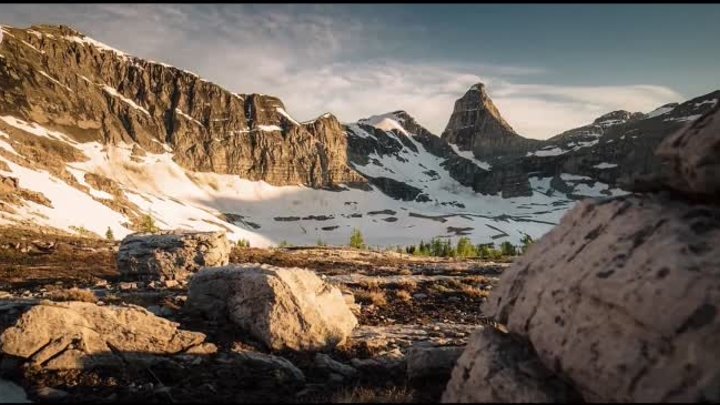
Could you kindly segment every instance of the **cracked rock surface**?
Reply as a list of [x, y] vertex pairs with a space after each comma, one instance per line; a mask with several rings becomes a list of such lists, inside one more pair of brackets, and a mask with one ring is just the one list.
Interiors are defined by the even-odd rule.
[[281, 268], [268, 265], [248, 264], [200, 270], [192, 279], [189, 288], [187, 304], [190, 310], [214, 318], [228, 318], [242, 329], [248, 332], [274, 350], [317, 350], [335, 346], [344, 342], [358, 323], [338, 288], [326, 283], [310, 270], [295, 268]]
[[41, 366], [47, 369], [73, 369], [99, 365], [122, 365], [128, 358], [152, 355], [196, 354], [213, 354], [216, 350], [214, 345], [205, 342], [205, 334], [178, 329], [177, 323], [158, 317], [141, 307], [133, 305], [115, 306], [99, 306], [95, 304], [82, 302], [59, 302], [41, 301], [21, 314], [15, 324], [4, 331], [0, 337], [0, 346], [3, 354], [24, 358], [31, 364]]

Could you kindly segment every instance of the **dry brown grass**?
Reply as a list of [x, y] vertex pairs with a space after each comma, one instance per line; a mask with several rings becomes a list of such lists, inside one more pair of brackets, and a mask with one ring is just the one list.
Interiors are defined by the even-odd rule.
[[71, 288], [69, 289], [63, 289], [51, 291], [49, 295], [49, 299], [55, 301], [78, 301], [94, 303], [98, 301], [98, 299], [94, 293], [90, 290], [86, 289]]
[[459, 280], [453, 279], [446, 281], [447, 286], [452, 289], [456, 290], [460, 290], [467, 286], [464, 283]]
[[409, 279], [403, 279], [394, 284], [394, 285], [397, 289], [412, 292], [416, 290], [417, 290], [418, 286], [417, 282], [415, 280]]
[[469, 286], [465, 286], [459, 290], [466, 296], [473, 298], [484, 298], [488, 296], [489, 292], [475, 287]]
[[383, 291], [375, 290], [359, 290], [355, 292], [355, 296], [358, 301], [368, 304], [369, 303], [374, 305], [377, 307], [383, 307], [388, 304], [386, 296]]
[[380, 283], [378, 280], [374, 279], [365, 279], [358, 282], [358, 285], [368, 290], [376, 290], [380, 288]]
[[408, 291], [404, 290], [397, 290], [395, 296], [400, 300], [404, 302], [408, 302], [412, 301], [412, 296]]
[[480, 275], [475, 275], [471, 276], [468, 276], [462, 277], [461, 281], [467, 284], [489, 284], [489, 280], [484, 276]]
[[337, 393], [332, 397], [330, 402], [339, 403], [409, 403], [413, 401], [414, 392], [404, 387], [382, 388], [376, 388], [356, 387], [352, 389], [346, 389]]
[[442, 284], [438, 283], [439, 284], [434, 284], [429, 288], [432, 290], [438, 293], [443, 294], [451, 293], [456, 291]]

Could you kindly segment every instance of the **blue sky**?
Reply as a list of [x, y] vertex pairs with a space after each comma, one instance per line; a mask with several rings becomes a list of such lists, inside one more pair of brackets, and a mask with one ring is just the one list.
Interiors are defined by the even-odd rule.
[[15, 5], [1, 4], [0, 23], [20, 27], [39, 23], [68, 24], [103, 42], [137, 56], [179, 66], [236, 92], [257, 92], [281, 96], [289, 112], [302, 121], [329, 111], [346, 121], [403, 108], [438, 135], [445, 126], [455, 100], [477, 81], [484, 81], [502, 114], [519, 133], [541, 139], [588, 122], [607, 111], [622, 109], [646, 112], [666, 102], [685, 100], [720, 88], [720, 54], [717, 40], [720, 36], [720, 5], [625, 5], [621, 4], [559, 5], [392, 5], [370, 4], [344, 5]]

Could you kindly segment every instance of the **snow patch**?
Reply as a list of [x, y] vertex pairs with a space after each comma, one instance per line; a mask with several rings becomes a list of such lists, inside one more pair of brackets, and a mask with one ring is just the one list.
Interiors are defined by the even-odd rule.
[[558, 147], [546, 147], [542, 149], [537, 151], [527, 153], [526, 156], [535, 156], [540, 157], [555, 156], [563, 154], [569, 152], [569, 150], [565, 150]]
[[617, 164], [613, 163], [612, 163], [603, 162], [593, 166], [594, 168], [601, 169], [606, 169], [613, 168], [618, 166]]
[[148, 110], [134, 102], [134, 101], [120, 94], [117, 90], [110, 86], [104, 84], [103, 90], [109, 94], [119, 99], [129, 105], [136, 110], [140, 111], [150, 117], [150, 114]]
[[257, 125], [257, 127], [256, 128], [261, 131], [270, 132], [278, 131], [282, 131], [282, 128], [276, 125]]
[[286, 118], [292, 123], [297, 126], [301, 125], [287, 113], [284, 109], [280, 107], [276, 107], [276, 111], [282, 115]]
[[409, 134], [401, 124], [397, 121], [397, 117], [392, 113], [386, 113], [388, 114], [377, 115], [362, 119], [358, 121], [359, 123], [371, 126], [390, 133], [391, 130], [396, 130], [405, 135], [409, 137]]
[[675, 109], [675, 107], [660, 107], [646, 114], [646, 118], [653, 118], [658, 116], [663, 115]]
[[30, 123], [12, 116], [0, 116], [0, 119], [9, 125], [28, 133], [38, 136], [70, 143], [75, 144], [77, 143], [66, 135], [56, 131], [49, 130], [36, 123]]
[[473, 162], [475, 165], [484, 170], [491, 170], [491, 165], [484, 161], [478, 160], [474, 155], [472, 151], [464, 151], [460, 150], [457, 144], [449, 143], [454, 152], [458, 155]]
[[57, 84], [62, 87], [63, 87], [69, 91], [72, 91], [72, 89], [66, 85], [62, 83], [45, 72], [41, 70], [40, 69], [39, 73], [53, 82]]
[[175, 110], [178, 114], [179, 115], [186, 119], [191, 121], [201, 126], [206, 127], [201, 122], [195, 119], [191, 116], [185, 113], [181, 110], [177, 108]]
[[96, 48], [102, 51], [106, 51], [111, 52], [125, 59], [129, 57], [129, 55], [121, 51], [101, 42], [86, 36], [85, 37], [75, 36], [64, 36], [63, 38], [70, 41], [82, 44], [83, 46], [88, 45]]

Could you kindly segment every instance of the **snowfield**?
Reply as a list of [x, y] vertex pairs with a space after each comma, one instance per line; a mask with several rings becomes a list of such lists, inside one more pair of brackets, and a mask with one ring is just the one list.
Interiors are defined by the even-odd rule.
[[[19, 178], [20, 187], [41, 193], [52, 202], [52, 208], [29, 202], [13, 213], [0, 213], [0, 222], [9, 223], [26, 220], [72, 232], [81, 227], [102, 236], [108, 228], [121, 239], [130, 232], [127, 217], [101, 203], [114, 196], [90, 186], [84, 179], [84, 173], [94, 173], [110, 178], [119, 184], [125, 196], [143, 211], [151, 214], [162, 228], [181, 228], [197, 230], [226, 230], [231, 240], [248, 239], [252, 246], [262, 247], [276, 245], [284, 241], [294, 244], [314, 244], [318, 241], [336, 245], [346, 245], [354, 228], [360, 229], [369, 245], [382, 247], [413, 244], [439, 236], [459, 238], [456, 232], [464, 232], [476, 243], [511, 241], [517, 245], [525, 234], [538, 238], [554, 226], [574, 201], [550, 188], [550, 178], [530, 178], [534, 196], [504, 199], [499, 196], [480, 195], [455, 181], [440, 164], [443, 159], [430, 153], [409, 134], [419, 152], [403, 148], [399, 157], [372, 155], [370, 164], [355, 167], [359, 172], [372, 176], [389, 177], [421, 189], [431, 198], [430, 202], [405, 202], [391, 198], [375, 188], [370, 191], [349, 188], [340, 192], [314, 189], [303, 186], [274, 186], [262, 181], [250, 181], [237, 176], [187, 171], [178, 165], [170, 152], [156, 154], [148, 153], [136, 161], [130, 160], [132, 144], [104, 145], [96, 142], [78, 143], [61, 133], [45, 129], [41, 125], [6, 116], [0, 118], [8, 124], [36, 135], [64, 142], [82, 151], [88, 161], [67, 163], [66, 170], [87, 190], [82, 190], [46, 172], [28, 169], [0, 156], [11, 170], [0, 174]], [[592, 187], [578, 182], [576, 192], [581, 195], [598, 196], [608, 186], [596, 182]], [[1, 148], [11, 153], [15, 150], [0, 135]], [[579, 176], [563, 175], [566, 180], [589, 180]], [[396, 130], [386, 119], [376, 123]], [[621, 190], [609, 190], [610, 194], [622, 194]], [[372, 163], [374, 157], [382, 166]], [[374, 136], [364, 131], [361, 136]]]

